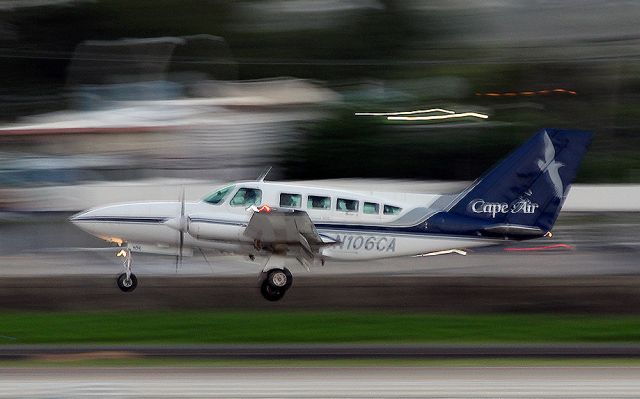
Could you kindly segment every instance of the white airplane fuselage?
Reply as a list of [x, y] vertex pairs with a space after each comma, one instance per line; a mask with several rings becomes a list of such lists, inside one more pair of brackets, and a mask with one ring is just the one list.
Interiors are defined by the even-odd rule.
[[[468, 248], [491, 245], [501, 241], [496, 239], [414, 233], [401, 228], [417, 223], [429, 216], [429, 206], [442, 197], [438, 195], [359, 192], [263, 181], [230, 182], [231, 188], [217, 205], [206, 201], [184, 203], [184, 215], [188, 217], [188, 225], [184, 229], [184, 254], [189, 256], [195, 248], [243, 255], [256, 254], [255, 241], [243, 234], [254, 211], [247, 203], [233, 205], [233, 201], [242, 189], [260, 190], [260, 200], [250, 205], [298, 209], [307, 213], [320, 236], [329, 243], [335, 243], [321, 249], [322, 259], [349, 260], [366, 260], [415, 255], [455, 248]], [[97, 208], [75, 215], [70, 219], [74, 224], [93, 235], [111, 242], [126, 243], [131, 251], [174, 255], [178, 254], [180, 232], [176, 227], [176, 220], [181, 214], [182, 202], [143, 202], [115, 204]], [[311, 197], [328, 199], [325, 208], [314, 207]], [[341, 200], [356, 201], [350, 203], [354, 208], [348, 210], [339, 208]], [[407, 214], [417, 209], [424, 209], [424, 215], [416, 219]], [[283, 195], [295, 196], [296, 204], [283, 204]]]

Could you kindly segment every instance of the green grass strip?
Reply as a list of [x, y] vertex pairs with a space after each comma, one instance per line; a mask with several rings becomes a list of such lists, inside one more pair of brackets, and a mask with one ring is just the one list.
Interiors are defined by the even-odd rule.
[[282, 343], [547, 343], [640, 343], [640, 316], [540, 315], [453, 315], [398, 313], [335, 312], [217, 311], [171, 311], [163, 312], [123, 311], [119, 312], [67, 313], [0, 313], [0, 344], [56, 344], [60, 343], [111, 344], [165, 344]]

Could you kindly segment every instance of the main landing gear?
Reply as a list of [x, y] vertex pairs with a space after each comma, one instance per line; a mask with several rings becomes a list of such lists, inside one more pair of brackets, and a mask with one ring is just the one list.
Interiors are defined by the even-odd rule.
[[290, 271], [286, 268], [281, 269], [277, 268], [263, 273], [263, 277], [261, 285], [261, 293], [264, 298], [269, 301], [276, 301], [280, 300], [291, 286], [293, 281], [293, 277]]
[[138, 283], [136, 275], [132, 273], [132, 266], [131, 251], [127, 248], [128, 249], [123, 249], [116, 255], [119, 257], [123, 257], [123, 261], [124, 273], [120, 274], [117, 279], [117, 284], [120, 290], [124, 292], [129, 292], [133, 291], [137, 287]]

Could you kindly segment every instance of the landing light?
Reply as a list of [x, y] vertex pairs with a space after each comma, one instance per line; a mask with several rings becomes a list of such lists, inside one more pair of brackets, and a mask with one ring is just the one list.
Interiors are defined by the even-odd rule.
[[115, 243], [119, 246], [122, 246], [123, 242], [123, 240], [119, 238], [115, 237], [104, 236], [100, 236], [98, 237], [108, 242]]
[[119, 257], [125, 257], [127, 256], [127, 252], [123, 249], [121, 249], [117, 254], [116, 256]]

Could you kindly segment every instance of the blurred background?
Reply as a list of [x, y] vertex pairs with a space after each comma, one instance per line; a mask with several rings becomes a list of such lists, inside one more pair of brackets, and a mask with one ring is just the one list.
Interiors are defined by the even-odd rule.
[[[266, 164], [275, 166], [272, 178], [299, 179], [362, 177], [434, 180], [470, 180], [542, 126], [594, 130], [596, 139], [577, 180], [581, 183], [637, 183], [640, 179], [639, 136], [640, 38], [637, 28], [640, 4], [629, 1], [404, 1], [354, 0], [318, 2], [303, 0], [233, 1], [83, 1], [0, 1], [0, 76], [4, 77], [0, 93], [0, 176], [2, 209], [28, 208], [12, 189], [151, 179], [229, 180], [255, 177]], [[430, 109], [485, 115], [433, 120], [389, 120], [384, 116], [355, 116], [355, 112], [392, 112]], [[448, 115], [438, 111], [423, 115]]]
[[[0, 0], [0, 350], [0, 359], [31, 358], [35, 352], [13, 353], [7, 344], [95, 344], [398, 343], [402, 344], [519, 343], [632, 343], [636, 347], [618, 346], [618, 356], [640, 357], [640, 275], [637, 262], [640, 246], [640, 2], [625, 0], [431, 0], [18, 0]], [[451, 193], [459, 190], [535, 132], [546, 127], [590, 130], [596, 133], [551, 240], [485, 249], [461, 256], [398, 259], [360, 264], [330, 263], [309, 273], [297, 269], [294, 289], [277, 305], [262, 300], [254, 277], [258, 266], [240, 258], [207, 259], [196, 255], [179, 268], [172, 258], [149, 255], [136, 256], [135, 269], [142, 283], [134, 294], [122, 295], [113, 283], [121, 264], [112, 254], [83, 252], [77, 248], [106, 246], [66, 222], [73, 212], [110, 202], [151, 199], [177, 200], [183, 187], [189, 200], [196, 200], [227, 180], [255, 179], [266, 166], [274, 167], [268, 179], [294, 180], [361, 190]], [[178, 349], [154, 356], [189, 356]], [[137, 310], [136, 317], [122, 317], [122, 310]]]
[[[353, 0], [316, 2], [307, 0], [215, 1], [90, 1], [2, 0], [0, 4], [0, 196], [3, 274], [21, 274], [45, 258], [44, 273], [78, 274], [111, 273], [97, 266], [111, 263], [93, 255], [39, 255], [35, 252], [55, 248], [104, 245], [65, 222], [70, 213], [109, 202], [151, 199], [176, 199], [184, 186], [188, 199], [197, 199], [224, 181], [255, 178], [266, 166], [274, 166], [270, 179], [313, 180], [320, 184], [366, 190], [456, 192], [539, 129], [549, 127], [593, 130], [595, 137], [564, 210], [556, 243], [594, 253], [579, 263], [565, 256], [558, 261], [568, 268], [535, 268], [506, 256], [501, 269], [488, 260], [485, 274], [511, 274], [516, 269], [541, 274], [636, 273], [634, 258], [640, 247], [635, 213], [640, 206], [640, 39], [637, 29], [640, 3], [627, 1], [411, 1]], [[431, 263], [400, 260], [378, 266], [448, 271], [446, 259], [440, 269]], [[148, 273], [173, 272], [172, 263], [151, 258]], [[610, 250], [623, 259], [603, 265], [599, 255]], [[222, 274], [236, 272], [236, 263], [222, 262]], [[211, 268], [203, 263], [186, 270], [206, 274]], [[459, 273], [479, 273], [480, 267]]]

